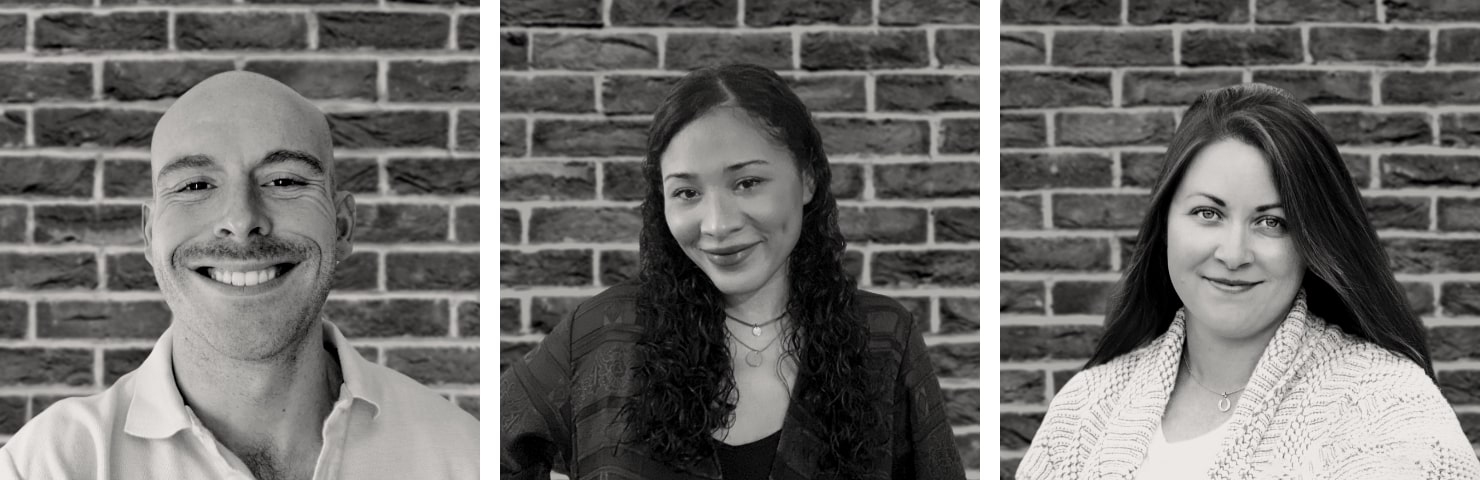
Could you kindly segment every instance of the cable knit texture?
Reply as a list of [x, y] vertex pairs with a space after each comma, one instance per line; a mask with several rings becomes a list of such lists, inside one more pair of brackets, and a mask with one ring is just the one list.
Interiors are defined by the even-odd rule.
[[[1480, 461], [1460, 428], [1454, 411], [1418, 365], [1381, 347], [1349, 335], [1308, 312], [1302, 291], [1258, 362], [1230, 423], [1231, 433], [1222, 441], [1217, 458], [1207, 475], [1211, 479], [1480, 479]], [[1132, 479], [1144, 460], [1172, 390], [1184, 344], [1186, 310], [1182, 308], [1165, 334], [1141, 348], [1075, 375], [1054, 398], [1045, 418], [1016, 474], [1019, 480], [1054, 479]]]

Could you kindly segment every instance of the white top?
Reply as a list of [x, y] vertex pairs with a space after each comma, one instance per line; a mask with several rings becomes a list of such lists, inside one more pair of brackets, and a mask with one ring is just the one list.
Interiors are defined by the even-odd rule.
[[1144, 462], [1136, 472], [1135, 480], [1172, 480], [1205, 479], [1215, 460], [1221, 443], [1228, 431], [1227, 425], [1232, 422], [1225, 421], [1214, 429], [1197, 437], [1169, 444], [1165, 438], [1163, 429], [1159, 426], [1149, 446], [1147, 456]]
[[[200, 478], [242, 480], [254, 478], [243, 462], [216, 439], [184, 403], [174, 380], [170, 328], [163, 333], [145, 362], [102, 393], [58, 401], [25, 425], [0, 451], [0, 479], [111, 479]], [[343, 381], [339, 396], [322, 427], [323, 443], [312, 479], [402, 479], [407, 478], [478, 479], [478, 420], [403, 374], [365, 360], [330, 322], [322, 321], [326, 345], [339, 356]]]

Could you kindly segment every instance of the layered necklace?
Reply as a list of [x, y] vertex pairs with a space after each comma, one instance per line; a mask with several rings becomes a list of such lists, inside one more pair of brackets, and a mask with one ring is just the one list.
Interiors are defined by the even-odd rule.
[[[726, 328], [727, 334], [739, 344], [748, 350], [744, 357], [746, 364], [751, 367], [759, 367], [764, 364], [764, 357], [763, 353], [771, 347], [782, 335], [779, 334], [773, 337], [771, 341], [761, 348], [755, 348], [745, 343], [728, 328]], [[758, 323], [750, 323], [740, 319], [726, 312], [725, 314], [728, 320], [732, 320], [751, 328], [752, 335], [756, 337], [761, 337], [764, 327], [775, 323], [787, 316], [787, 313], [783, 313], [779, 316], [769, 321]]]
[[1181, 363], [1187, 371], [1190, 377], [1197, 385], [1210, 392], [1220, 395], [1221, 399], [1218, 402], [1217, 406], [1220, 412], [1226, 412], [1230, 410], [1233, 403], [1229, 396], [1240, 392], [1247, 388], [1247, 384], [1239, 389], [1225, 392], [1212, 389], [1201, 383], [1194, 372], [1191, 368], [1185, 352], [1183, 353]]

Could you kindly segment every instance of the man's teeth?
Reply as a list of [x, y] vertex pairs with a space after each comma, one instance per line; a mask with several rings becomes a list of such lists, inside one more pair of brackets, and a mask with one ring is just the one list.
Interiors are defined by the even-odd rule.
[[274, 279], [278, 274], [278, 268], [274, 266], [261, 270], [248, 272], [230, 271], [217, 268], [209, 268], [208, 271], [210, 277], [218, 282], [240, 287], [253, 286]]

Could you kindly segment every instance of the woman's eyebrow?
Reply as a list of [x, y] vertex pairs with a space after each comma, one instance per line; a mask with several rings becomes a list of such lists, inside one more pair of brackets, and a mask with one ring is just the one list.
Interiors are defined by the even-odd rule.
[[[1209, 199], [1220, 207], [1225, 207], [1227, 206], [1225, 201], [1217, 197], [1207, 193], [1201, 192], [1194, 192], [1192, 196], [1200, 195]], [[1283, 208], [1281, 203], [1277, 203], [1262, 205], [1255, 208], [1255, 212], [1262, 212], [1268, 210], [1279, 208]]]

